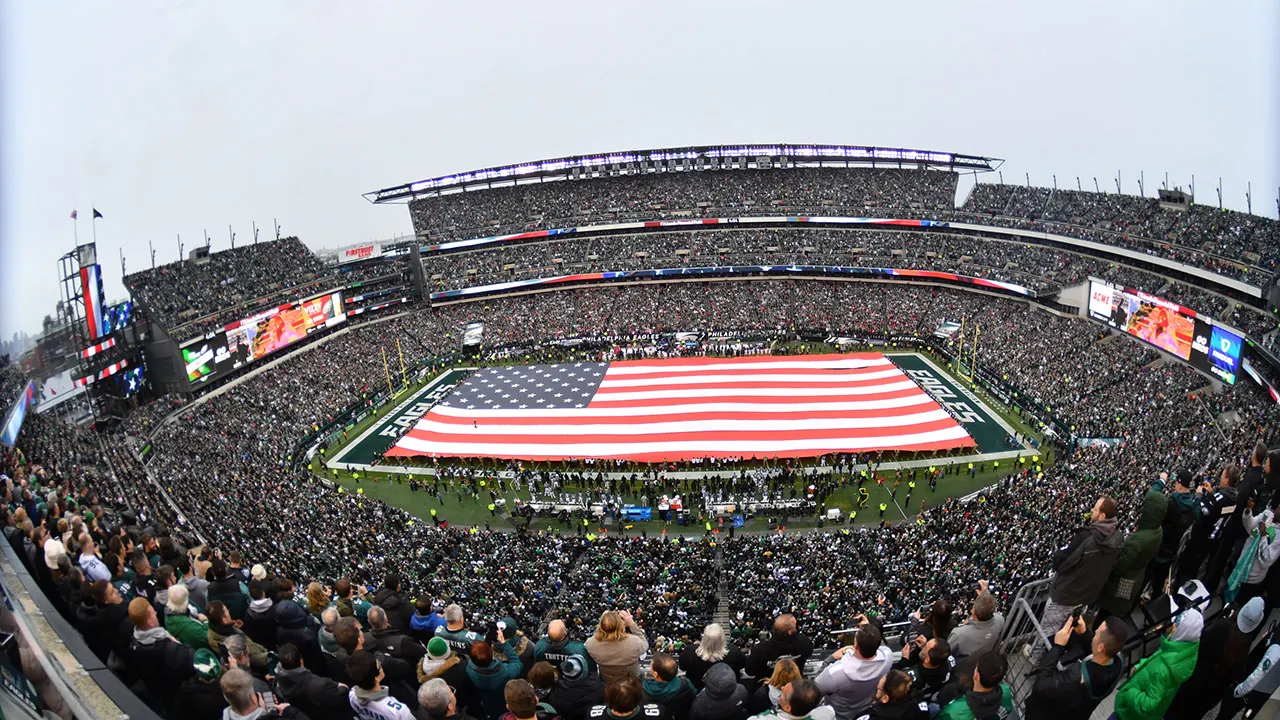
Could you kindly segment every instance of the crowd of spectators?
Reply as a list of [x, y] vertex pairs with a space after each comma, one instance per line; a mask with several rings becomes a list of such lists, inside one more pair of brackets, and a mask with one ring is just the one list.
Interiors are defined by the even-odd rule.
[[414, 200], [409, 207], [416, 234], [430, 240], [461, 239], [608, 222], [696, 217], [734, 217], [745, 214], [783, 214], [877, 216], [883, 212], [933, 211], [953, 209], [957, 175], [939, 171], [875, 169], [796, 168], [778, 172], [753, 170], [630, 175], [581, 181], [522, 184]]
[[299, 298], [309, 293], [331, 289], [319, 281], [326, 270], [318, 258], [296, 236], [253, 244], [209, 254], [205, 260], [186, 259], [127, 275], [123, 281], [134, 300], [167, 326], [179, 340], [251, 314], [256, 310]]
[[[938, 288], [813, 280], [763, 280], [586, 289], [419, 310], [338, 333], [218, 394], [186, 407], [161, 428], [153, 416], [126, 429], [150, 431], [150, 460], [139, 460], [140, 440], [72, 428], [40, 416], [24, 429], [18, 450], [5, 454], [6, 533], [77, 625], [169, 714], [220, 675], [220, 698], [244, 715], [247, 688], [267, 675], [248, 640], [276, 653], [282, 668], [312, 672], [316, 683], [347, 683], [349, 706], [415, 707], [433, 717], [427, 684], [468, 655], [458, 710], [498, 720], [509, 678], [533, 671], [534, 642], [546, 620], [560, 619], [603, 669], [618, 712], [633, 709], [621, 694], [633, 645], [672, 652], [697, 640], [718, 608], [720, 579], [729, 578], [727, 635], [757, 658], [754, 690], [785, 712], [798, 691], [825, 694], [843, 720], [871, 708], [875, 689], [824, 672], [815, 688], [802, 679], [783, 682], [771, 693], [759, 684], [795, 633], [836, 649], [831, 666], [853, 678], [882, 665], [878, 622], [917, 617], [931, 628], [921, 653], [933, 657], [940, 639], [968, 649], [978, 665], [971, 689], [934, 695], [938, 705], [991, 692], [1001, 701], [999, 658], [971, 645], [931, 611], [942, 603], [971, 617], [967, 627], [994, 621], [986, 594], [1001, 608], [1023, 583], [1048, 576], [1061, 543], [1102, 495], [1114, 499], [1116, 527], [1135, 528], [1154, 480], [1184, 472], [1202, 479], [1239, 464], [1255, 441], [1280, 445], [1280, 415], [1248, 382], [1209, 395], [1204, 377], [1123, 337], [1107, 337], [1086, 320], [1062, 318], [1013, 300]], [[433, 355], [451, 350], [468, 322], [484, 321], [486, 344], [526, 344], [580, 336], [733, 331], [792, 337], [800, 330], [883, 337], [929, 337], [943, 319], [980, 326], [977, 360], [1062, 415], [1084, 437], [1119, 437], [1119, 447], [1064, 450], [1060, 461], [1040, 472], [1021, 466], [970, 500], [947, 499], [904, 523], [844, 528], [831, 533], [740, 536], [714, 545], [655, 537], [578, 537], [553, 533], [503, 534], [477, 528], [442, 527], [298, 471], [291, 456], [304, 436], [371, 394], [387, 373], [377, 349], [401, 337]], [[713, 665], [689, 717], [738, 696]], [[581, 668], [553, 667], [551, 684], [581, 679]], [[61, 521], [69, 526], [54, 545], [44, 529]], [[283, 697], [300, 709], [319, 692]], [[862, 624], [847, 641], [830, 634]], [[882, 682], [889, 702], [906, 697]], [[670, 682], [673, 674], [653, 669], [655, 681]]]

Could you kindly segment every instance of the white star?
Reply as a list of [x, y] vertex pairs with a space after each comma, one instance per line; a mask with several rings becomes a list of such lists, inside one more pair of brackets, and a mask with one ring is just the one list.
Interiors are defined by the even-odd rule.
[[467, 409], [475, 409], [475, 405], [469, 405], [468, 404]]
[[554, 396], [554, 397], [559, 398], [563, 396], [562, 393], [556, 393]]
[[579, 403], [575, 406], [578, 408], [582, 408], [585, 407], [585, 404], [581, 403]]
[[525, 404], [521, 404], [520, 406], [519, 404], [519, 409], [525, 409], [529, 406]]

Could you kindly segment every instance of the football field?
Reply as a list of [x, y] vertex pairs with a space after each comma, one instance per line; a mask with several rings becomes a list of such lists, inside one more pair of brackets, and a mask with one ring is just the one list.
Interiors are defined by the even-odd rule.
[[[904, 494], [869, 482], [867, 495], [862, 495], [854, 482], [859, 466], [848, 484], [836, 491], [827, 504], [847, 512], [860, 510], [856, 523], [879, 522], [878, 505], [883, 501], [891, 506], [884, 519], [897, 522], [917, 513], [922, 502], [933, 506], [946, 497], [967, 495], [1007, 475], [1011, 469], [1051, 463], [1050, 455], [1043, 458], [1027, 438], [1036, 436], [1016, 418], [1001, 412], [997, 405], [919, 352], [886, 353], [886, 357], [940, 405], [946, 407], [975, 444], [970, 451], [938, 459], [920, 458], [884, 461], [880, 466], [881, 472], [923, 470], [931, 466], [951, 469], [939, 480], [936, 492], [923, 484], [907, 507], [903, 507]], [[459, 369], [446, 371], [355, 429], [352, 437], [323, 460], [317, 457], [311, 466], [317, 474], [342, 484], [347, 490], [383, 500], [426, 520], [432, 508], [455, 524], [505, 523], [476, 498], [446, 493], [442, 499], [408, 489], [407, 477], [430, 475], [429, 467], [374, 464], [374, 460], [392, 448], [398, 438], [413, 427], [441, 400], [461, 384], [474, 369]], [[1023, 438], [1023, 447], [1010, 447], [1007, 439], [1016, 432]], [[508, 500], [527, 499], [527, 492], [507, 492]], [[658, 521], [636, 525], [658, 530], [663, 524]], [[759, 519], [748, 525], [743, 531], [761, 530]], [[813, 526], [813, 521], [792, 522], [793, 527]], [[550, 526], [551, 522], [538, 519], [534, 527]], [[692, 528], [683, 528], [685, 533], [696, 535]]]

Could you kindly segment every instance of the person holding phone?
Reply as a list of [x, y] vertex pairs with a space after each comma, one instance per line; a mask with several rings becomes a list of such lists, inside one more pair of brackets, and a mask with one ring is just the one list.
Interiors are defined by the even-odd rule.
[[281, 718], [288, 720], [310, 720], [306, 715], [287, 703], [277, 703], [270, 693], [255, 693], [252, 679], [246, 671], [238, 669], [231, 669], [224, 673], [220, 681], [221, 691], [229, 707], [224, 711], [224, 720], [274, 720]]

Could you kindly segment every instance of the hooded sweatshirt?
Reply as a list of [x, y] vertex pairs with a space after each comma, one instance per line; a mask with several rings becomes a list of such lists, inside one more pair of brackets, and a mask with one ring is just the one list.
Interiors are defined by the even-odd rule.
[[689, 715], [690, 720], [738, 720], [747, 716], [749, 695], [745, 687], [738, 683], [736, 674], [731, 667], [724, 663], [717, 663], [710, 668], [704, 676], [704, 689], [693, 701]]
[[877, 649], [875, 656], [869, 659], [860, 658], [854, 649], [846, 650], [841, 659], [833, 663], [821, 672], [815, 681], [817, 688], [823, 693], [834, 708], [838, 720], [853, 720], [871, 707], [879, 680], [893, 668], [893, 652], [883, 643]]
[[1147, 567], [1159, 552], [1163, 538], [1162, 526], [1169, 507], [1168, 498], [1161, 493], [1153, 491], [1147, 493], [1143, 500], [1143, 509], [1136, 531], [1125, 539], [1111, 573], [1101, 593], [1100, 602], [1103, 609], [1114, 615], [1127, 615], [1133, 610], [1143, 587]]
[[1055, 553], [1052, 564], [1056, 573], [1050, 583], [1050, 598], [1055, 604], [1071, 606], [1081, 604], [1090, 605], [1096, 602], [1116, 563], [1124, 538], [1123, 533], [1118, 532], [1116, 518], [1105, 518], [1091, 523], [1077, 530], [1068, 544]]
[[552, 640], [548, 635], [538, 640], [534, 648], [533, 662], [546, 661], [558, 666], [562, 662], [570, 657], [577, 657], [584, 665], [589, 673], [595, 670], [595, 665], [583, 643], [566, 637], [560, 641]]
[[1270, 568], [1280, 556], [1280, 532], [1276, 532], [1272, 509], [1267, 509], [1262, 514], [1255, 516], [1250, 512], [1245, 512], [1242, 518], [1244, 528], [1250, 537], [1261, 535], [1254, 558], [1245, 583], [1250, 584], [1261, 583], [1266, 577]]
[[1007, 684], [1002, 683], [996, 688], [985, 691], [967, 690], [962, 697], [957, 698], [945, 706], [937, 716], [937, 720], [986, 720], [1011, 717], [1014, 713], [1013, 700], [1013, 693]]

